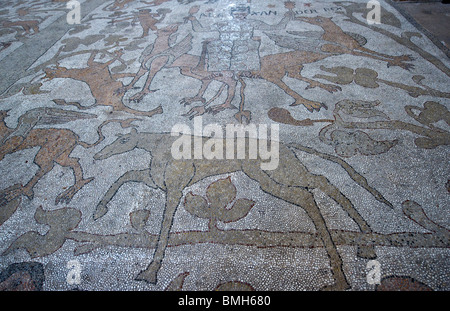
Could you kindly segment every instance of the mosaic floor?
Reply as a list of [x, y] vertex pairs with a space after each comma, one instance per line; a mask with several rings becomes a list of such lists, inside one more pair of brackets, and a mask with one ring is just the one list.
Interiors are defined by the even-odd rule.
[[[185, 0], [83, 0], [77, 1], [11, 0], [0, 3], [0, 238], [0, 290], [34, 290], [296, 290], [450, 290], [450, 156], [450, 60], [440, 48], [389, 1], [369, 1]], [[226, 128], [240, 130], [230, 146], [236, 149], [223, 158]], [[183, 136], [174, 136], [174, 128], [182, 129]]]

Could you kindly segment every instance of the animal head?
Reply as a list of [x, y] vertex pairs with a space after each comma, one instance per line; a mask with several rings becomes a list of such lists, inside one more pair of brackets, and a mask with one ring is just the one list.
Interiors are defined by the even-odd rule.
[[43, 79], [48, 79], [48, 81], [49, 81], [55, 78], [64, 77], [65, 73], [69, 70], [68, 69], [64, 67], [56, 66], [56, 68], [46, 68], [44, 69], [45, 75]]
[[331, 19], [332, 18], [328, 18], [319, 16], [314, 16], [316, 17], [296, 17], [296, 20], [307, 22], [307, 23], [319, 26], [322, 26], [328, 24], [333, 23]]
[[133, 150], [137, 145], [139, 140], [139, 135], [136, 129], [132, 128], [131, 132], [127, 134], [118, 134], [115, 136], [119, 137], [111, 144], [105, 147], [100, 151], [94, 155], [94, 159], [99, 160], [103, 160], [115, 155], [122, 154], [129, 151]]

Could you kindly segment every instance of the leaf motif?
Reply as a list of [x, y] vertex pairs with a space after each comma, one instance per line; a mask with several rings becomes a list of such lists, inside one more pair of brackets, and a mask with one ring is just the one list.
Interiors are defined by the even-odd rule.
[[380, 85], [376, 82], [378, 75], [379, 74], [375, 71], [367, 68], [357, 68], [355, 71], [354, 81], [355, 83], [364, 87], [371, 88], [376, 88]]
[[425, 212], [421, 205], [414, 201], [407, 200], [402, 203], [402, 210], [405, 215], [412, 220], [424, 228], [432, 232], [438, 233], [440, 235], [448, 239], [450, 236], [450, 231], [444, 227], [436, 223], [429, 218], [428, 217]]
[[127, 41], [127, 39], [120, 35], [109, 35], [108, 37], [103, 40], [106, 41], [105, 45], [107, 46], [115, 44], [118, 45], [121, 43], [119, 42]]
[[211, 211], [206, 200], [203, 196], [191, 194], [193, 193], [191, 192], [186, 195], [184, 205], [185, 209], [191, 214], [198, 217], [206, 219], [211, 219]]
[[58, 250], [64, 243], [67, 238], [67, 233], [76, 228], [81, 220], [81, 213], [79, 210], [72, 208], [63, 208], [56, 210], [48, 211], [39, 206], [36, 211], [34, 216], [37, 223], [48, 225], [50, 228], [47, 233], [43, 234], [43, 235], [35, 231], [30, 231], [25, 233], [15, 240], [3, 254], [3, 256], [17, 249], [25, 248], [32, 258], [48, 256]]
[[243, 199], [238, 199], [233, 205], [231, 209], [226, 209], [224, 208], [219, 210], [220, 213], [217, 214], [217, 219], [225, 223], [234, 222], [243, 218], [247, 215], [250, 210], [256, 203], [256, 202], [248, 199], [242, 198]]
[[230, 176], [227, 178], [218, 180], [209, 185], [206, 191], [207, 199], [200, 195], [195, 195], [191, 192], [186, 195], [185, 200], [185, 209], [190, 213], [200, 218], [221, 221], [227, 223], [236, 221], [245, 217], [253, 206], [255, 205], [255, 202], [251, 200], [243, 198], [235, 201], [231, 208], [226, 207], [235, 200], [236, 194], [236, 187], [232, 184]]
[[327, 80], [333, 83], [336, 83], [342, 85], [346, 85], [352, 83], [354, 78], [354, 70], [351, 68], [346, 67], [342, 66], [328, 68], [324, 66], [321, 66], [320, 69], [327, 72], [334, 74], [336, 76], [330, 76], [319, 74], [315, 75], [314, 78], [319, 78]]
[[146, 210], [138, 210], [130, 213], [130, 222], [133, 228], [139, 231], [143, 230], [148, 219], [150, 215], [150, 211]]
[[234, 200], [236, 196], [236, 187], [232, 184], [230, 176], [226, 178], [218, 180], [209, 185], [206, 191], [206, 195], [212, 209], [219, 209], [224, 208]]
[[189, 11], [189, 15], [192, 15], [197, 13], [198, 12], [200, 7], [197, 5], [195, 5], [191, 7]]
[[126, 64], [123, 64], [119, 65], [115, 67], [114, 66], [111, 70], [112, 73], [118, 73], [123, 71], [128, 68], [127, 67], [127, 65]]
[[426, 79], [425, 78], [424, 76], [420, 75], [414, 75], [412, 78], [413, 81], [417, 84], [422, 85], [422, 80]]

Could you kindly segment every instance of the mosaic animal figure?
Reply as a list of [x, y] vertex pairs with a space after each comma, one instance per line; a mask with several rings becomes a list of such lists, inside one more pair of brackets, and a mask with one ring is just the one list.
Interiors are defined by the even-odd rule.
[[108, 5], [104, 10], [113, 11], [119, 11], [125, 8], [128, 4], [132, 2], [134, 0], [115, 0], [112, 4]]
[[[292, 36], [281, 35], [265, 32], [265, 34], [279, 46], [294, 50], [287, 52], [267, 55], [260, 58], [260, 70], [245, 70], [235, 73], [231, 72], [232, 81], [227, 81], [228, 88], [230, 93], [225, 103], [216, 107], [206, 109], [207, 103], [201, 96], [209, 85], [206, 73], [201, 79], [203, 84], [197, 96], [184, 103], [188, 104], [192, 101], [202, 101], [204, 105], [192, 108], [187, 114], [194, 115], [200, 115], [206, 112], [216, 113], [225, 108], [236, 108], [230, 104], [239, 81], [241, 85], [241, 97], [239, 111], [235, 116], [242, 124], [243, 117], [250, 119], [250, 111], [244, 110], [244, 92], [246, 84], [243, 78], [263, 79], [276, 85], [295, 100], [290, 106], [302, 105], [311, 112], [328, 106], [324, 103], [307, 99], [295, 91], [283, 81], [285, 76], [308, 83], [306, 90], [318, 87], [332, 93], [342, 90], [340, 86], [323, 83], [319, 81], [310, 79], [302, 75], [303, 66], [332, 56], [346, 54], [365, 57], [387, 62], [388, 66], [398, 66], [407, 70], [413, 68], [412, 64], [406, 62], [414, 59], [408, 55], [393, 56], [377, 52], [363, 47], [366, 41], [359, 35], [345, 32], [329, 18], [317, 16], [318, 17], [296, 17], [295, 20], [309, 23], [321, 27], [323, 31], [312, 31], [304, 32], [288, 31]], [[223, 72], [217, 76], [224, 76], [225, 72]], [[213, 72], [208, 74], [213, 77]], [[204, 71], [208, 72], [205, 66]], [[216, 76], [212, 78], [218, 80]]]
[[324, 83], [304, 77], [301, 72], [305, 64], [313, 63], [332, 56], [346, 54], [365, 57], [387, 62], [388, 66], [399, 66], [407, 70], [413, 67], [413, 65], [405, 62], [413, 59], [409, 55], [393, 56], [377, 52], [364, 47], [365, 42], [358, 35], [346, 33], [329, 18], [318, 16], [316, 17], [296, 17], [296, 21], [301, 21], [321, 27], [324, 31], [289, 32], [296, 36], [288, 36], [266, 33], [265, 34], [278, 45], [285, 48], [293, 49], [295, 51], [267, 55], [261, 58], [261, 67], [260, 71], [243, 72], [239, 74], [240, 77], [255, 78], [261, 78], [273, 83], [282, 89], [296, 101], [291, 106], [303, 105], [311, 112], [327, 106], [323, 103], [306, 99], [289, 87], [282, 79], [286, 76], [308, 83], [307, 89], [319, 87], [331, 93], [341, 90], [339, 86]]
[[[138, 9], [140, 10], [132, 15], [134, 16], [122, 18], [117, 20], [113, 20], [112, 22], [115, 23], [127, 20], [132, 20], [131, 23], [133, 26], [138, 20], [143, 30], [143, 35], [142, 33], [141, 38], [148, 36], [150, 30], [155, 31], [157, 30], [156, 23], [162, 23], [165, 18], [167, 14], [172, 11], [168, 9], [157, 9], [157, 13], [151, 13], [151, 9]], [[159, 19], [155, 18], [159, 16]]]
[[0, 111], [0, 133], [1, 137], [0, 154], [0, 161], [8, 154], [35, 147], [41, 147], [34, 158], [34, 163], [38, 166], [38, 170], [30, 181], [24, 186], [20, 184], [16, 184], [6, 189], [0, 191], [1, 206], [23, 194], [31, 199], [34, 195], [33, 188], [40, 179], [46, 174], [51, 171], [56, 163], [64, 167], [72, 168], [74, 174], [75, 180], [74, 184], [61, 194], [57, 196], [55, 203], [68, 203], [79, 190], [94, 178], [83, 178], [83, 172], [78, 159], [69, 156], [77, 145], [83, 145], [87, 147], [88, 145], [80, 141], [78, 136], [70, 130], [66, 129], [57, 129], [53, 128], [45, 129], [35, 129], [34, 127], [39, 125], [60, 124], [79, 119], [87, 119], [98, 117], [91, 114], [69, 111], [53, 108], [38, 108], [30, 110], [19, 118], [18, 126], [14, 129], [7, 127], [4, 121], [7, 115], [7, 111]]
[[[260, 20], [256, 20], [251, 18], [247, 18], [250, 14], [250, 7], [239, 5], [230, 9], [230, 17], [234, 22], [220, 22], [207, 26], [202, 25], [194, 15], [199, 11], [199, 6], [194, 6], [190, 8], [189, 15], [185, 18], [185, 22], [191, 21], [193, 31], [201, 33], [206, 32], [218, 33], [220, 38], [204, 40], [203, 45], [201, 60], [196, 68], [197, 73], [197, 77], [191, 76], [202, 81], [202, 85], [197, 95], [191, 98], [186, 98], [181, 101], [186, 105], [196, 101], [201, 101], [204, 105], [193, 107], [186, 115], [191, 117], [208, 112], [215, 114], [226, 109], [237, 109], [231, 103], [234, 98], [238, 82], [242, 84], [245, 82], [238, 76], [240, 72], [244, 71], [257, 70], [260, 66], [259, 48], [261, 44], [261, 37], [253, 35], [255, 30], [264, 31], [271, 31], [284, 29], [293, 18], [295, 14], [292, 10], [288, 10], [280, 21], [276, 24], [268, 24]], [[216, 94], [211, 100], [207, 101], [202, 97], [212, 80], [222, 82], [222, 86]], [[221, 104], [206, 108], [213, 101], [220, 96], [226, 85], [228, 92], [226, 100]], [[250, 112], [240, 110], [234, 117], [241, 122], [243, 117], [250, 119]], [[241, 90], [241, 102], [240, 106], [243, 107], [244, 95]]]
[[130, 76], [130, 74], [112, 74], [108, 67], [122, 56], [122, 51], [116, 51], [113, 58], [107, 62], [103, 63], [94, 60], [99, 51], [93, 51], [87, 63], [87, 67], [83, 68], [66, 68], [58, 65], [56, 69], [52, 68], [48, 68], [44, 69], [46, 78], [50, 80], [56, 78], [69, 78], [84, 82], [88, 85], [95, 100], [94, 106], [85, 107], [76, 102], [69, 103], [62, 99], [55, 99], [54, 102], [60, 105], [73, 105], [80, 109], [87, 109], [97, 105], [104, 106], [108, 106], [112, 107], [113, 111], [121, 111], [136, 115], [151, 117], [156, 114], [160, 114], [163, 112], [161, 106], [149, 111], [142, 111], [133, 109], [128, 107], [123, 104], [123, 93], [115, 92], [124, 86], [122, 82], [116, 79], [123, 77]]
[[408, 55], [394, 56], [382, 53], [366, 48], [352, 36], [344, 31], [332, 21], [332, 18], [327, 18], [319, 16], [315, 17], [296, 17], [297, 20], [321, 27], [324, 32], [321, 37], [321, 39], [327, 42], [320, 48], [324, 52], [335, 54], [349, 54], [357, 56], [361, 56], [387, 62], [388, 67], [393, 66], [398, 66], [404, 69], [409, 70], [415, 67], [411, 64], [406, 62], [414, 59]]
[[[208, 111], [214, 114], [226, 109], [236, 109], [231, 103], [234, 98], [238, 83], [244, 80], [238, 79], [236, 73], [240, 70], [237, 68], [247, 68], [244, 60], [236, 61], [240, 58], [235, 55], [239, 49], [235, 49], [232, 55], [226, 56], [233, 58], [234, 65], [229, 68], [225, 68], [222, 63], [217, 66], [212, 66], [217, 69], [209, 68], [217, 57], [206, 57], [206, 55], [212, 51], [207, 52], [207, 47], [212, 45], [220, 50], [216, 53], [222, 54], [220, 47], [225, 40], [227, 45], [232, 44], [225, 39], [239, 35], [244, 36], [239, 40], [239, 44], [252, 42], [253, 63], [259, 67], [259, 61], [258, 48], [260, 44], [261, 37], [253, 37], [253, 29], [264, 30], [274, 30], [283, 29], [293, 17], [293, 12], [288, 12], [278, 24], [270, 25], [258, 20], [246, 20], [245, 18], [249, 13], [246, 6], [244, 12], [232, 12], [231, 17], [242, 20], [237, 24], [242, 24], [242, 29], [238, 31], [235, 29], [234, 24], [219, 23], [212, 28], [202, 26], [194, 16], [199, 10], [199, 6], [193, 6], [189, 11], [189, 15], [185, 18], [185, 22], [191, 21], [194, 32], [207, 32], [211, 31], [221, 33], [222, 41], [213, 39], [207, 39], [203, 40], [202, 53], [200, 57], [193, 55], [187, 54], [191, 47], [182, 54], [175, 55], [173, 51], [180, 50], [176, 48], [185, 41], [187, 37], [177, 44], [173, 46], [169, 46], [169, 38], [165, 39], [165, 50], [156, 49], [156, 42], [163, 41], [164, 37], [159, 30], [156, 32], [157, 36], [153, 49], [149, 55], [160, 62], [154, 61], [155, 65], [146, 70], [149, 74], [142, 90], [135, 95], [131, 100], [140, 101], [147, 94], [152, 92], [149, 87], [156, 73], [163, 67], [168, 68], [179, 67], [181, 74], [201, 81], [202, 83], [198, 93], [193, 97], [186, 97], [181, 100], [181, 104], [188, 105], [199, 100], [203, 105], [192, 108], [186, 115], [191, 117], [202, 114]], [[211, 99], [207, 101], [202, 96], [212, 81], [217, 81], [223, 84]], [[221, 95], [227, 86], [227, 97], [223, 103], [212, 107], [205, 108]], [[240, 113], [235, 117], [240, 120]], [[191, 35], [189, 42], [193, 39]], [[245, 115], [248, 119], [250, 115]], [[208, 60], [210, 63], [208, 67]]]
[[19, 116], [18, 125], [14, 129], [6, 126], [4, 120], [7, 116], [7, 111], [0, 111], [0, 162], [8, 154], [35, 147], [40, 147], [34, 158], [34, 164], [38, 165], [38, 170], [30, 181], [24, 186], [20, 184], [16, 184], [0, 191], [0, 206], [1, 208], [20, 196], [24, 195], [31, 199], [34, 197], [33, 188], [42, 177], [52, 170], [56, 163], [64, 167], [72, 168], [74, 174], [75, 180], [74, 184], [62, 193], [56, 197], [55, 204], [64, 203], [69, 203], [76, 193], [85, 185], [94, 179], [92, 178], [84, 178], [83, 171], [78, 159], [69, 156], [78, 144], [84, 148], [90, 148], [94, 147], [104, 140], [102, 129], [105, 125], [115, 122], [120, 124], [124, 128], [131, 126], [134, 121], [139, 120], [135, 118], [121, 119], [111, 119], [103, 121], [97, 128], [98, 138], [96, 142], [90, 144], [80, 140], [79, 136], [69, 129], [49, 128], [36, 129], [35, 126], [63, 124], [68, 122], [83, 119], [96, 119], [98, 115], [74, 111], [68, 111], [57, 108], [42, 107], [29, 110], [20, 117]]
[[[192, 35], [188, 35], [179, 42], [172, 45], [170, 44], [171, 38], [178, 30], [179, 24], [171, 24], [155, 31], [156, 37], [155, 41], [144, 50], [140, 58], [141, 67], [129, 84], [116, 90], [115, 94], [123, 94], [134, 87], [137, 81], [143, 76], [148, 73], [145, 84], [139, 92], [130, 97], [130, 101], [139, 102], [147, 95], [156, 91], [150, 89], [151, 83], [158, 72], [163, 68], [178, 68], [181, 74], [201, 81], [202, 85], [196, 96], [192, 97], [185, 97], [180, 102], [186, 106], [198, 100], [206, 104], [203, 106], [195, 107], [185, 115], [193, 116], [203, 114], [206, 110], [207, 105], [220, 96], [226, 85], [228, 88], [227, 97], [223, 105], [229, 106], [234, 97], [237, 83], [233, 76], [233, 72], [229, 71], [225, 71], [220, 73], [212, 73], [207, 71], [206, 64], [206, 46], [209, 41], [205, 39], [202, 44], [202, 52], [201, 57], [187, 53], [192, 49]], [[203, 95], [210, 83], [215, 80], [222, 83], [222, 86], [213, 98], [206, 103]]]
[[[10, 28], [15, 29], [15, 27], [21, 27], [23, 30], [23, 32], [16, 31], [20, 35], [26, 34], [29, 35], [33, 35], [39, 33], [39, 27], [40, 21], [36, 20], [27, 20], [25, 21], [2, 21], [0, 25], [6, 28]], [[30, 31], [33, 30], [33, 32]]]
[[[279, 166], [273, 171], [263, 171], [260, 166], [262, 162], [260, 158], [253, 160], [246, 159], [240, 160], [208, 160], [204, 159], [174, 160], [170, 149], [176, 138], [167, 133], [139, 133], [133, 128], [129, 134], [121, 135], [112, 143], [106, 146], [94, 156], [94, 160], [101, 160], [139, 148], [148, 152], [153, 156], [148, 169], [127, 172], [112, 185], [99, 203], [94, 214], [94, 219], [100, 219], [107, 211], [107, 204], [123, 184], [130, 181], [143, 183], [150, 187], [163, 190], [166, 194], [166, 199], [159, 237], [152, 261], [147, 268], [137, 276], [135, 280], [142, 280], [155, 284], [157, 280], [157, 274], [161, 266], [168, 243], [169, 235], [176, 211], [183, 195], [183, 189], [207, 177], [222, 174], [241, 171], [250, 178], [258, 182], [262, 190], [274, 196], [304, 209], [314, 224], [318, 234], [321, 238], [331, 262], [331, 272], [336, 282], [330, 289], [346, 289], [350, 287], [342, 269], [342, 260], [319, 208], [314, 199], [312, 189], [320, 189], [339, 204], [358, 225], [362, 232], [372, 232], [370, 227], [357, 211], [350, 200], [323, 176], [312, 174], [302, 163], [293, 150], [300, 150], [314, 154], [337, 163], [345, 169], [352, 179], [371, 193], [377, 200], [391, 206], [382, 195], [368, 185], [366, 179], [340, 158], [324, 154], [300, 145], [280, 145], [279, 152]], [[372, 258], [377, 257], [372, 246], [368, 245], [358, 248], [358, 255], [365, 258]]]
[[140, 102], [146, 94], [152, 93], [153, 91], [149, 89], [152, 82], [155, 76], [162, 68], [170, 66], [175, 60], [189, 51], [192, 47], [192, 36], [188, 35], [177, 44], [170, 46], [169, 42], [172, 35], [177, 32], [179, 24], [174, 23], [160, 29], [155, 29], [156, 38], [155, 41], [146, 48], [139, 59], [141, 65], [139, 71], [134, 76], [132, 81], [127, 85], [116, 90], [115, 94], [123, 94], [130, 90], [141, 77], [148, 73], [148, 77], [142, 90], [130, 98], [130, 101]]

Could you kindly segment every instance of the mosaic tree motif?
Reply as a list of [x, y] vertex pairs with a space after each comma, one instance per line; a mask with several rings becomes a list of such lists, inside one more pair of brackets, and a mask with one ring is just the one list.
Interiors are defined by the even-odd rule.
[[217, 229], [217, 221], [227, 223], [236, 221], [246, 216], [255, 203], [254, 201], [248, 199], [242, 198], [236, 200], [236, 188], [232, 183], [230, 177], [214, 182], [206, 189], [206, 198], [201, 196], [188, 193], [185, 198], [184, 207], [190, 213], [198, 217], [210, 220], [209, 225], [210, 230]]

